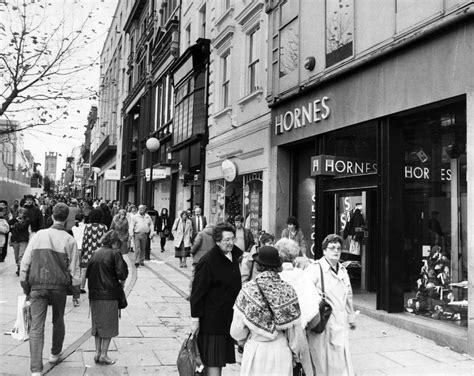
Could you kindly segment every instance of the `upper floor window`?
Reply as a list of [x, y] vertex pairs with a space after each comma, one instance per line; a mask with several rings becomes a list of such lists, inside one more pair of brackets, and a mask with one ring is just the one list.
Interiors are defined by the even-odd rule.
[[194, 78], [190, 77], [187, 81], [176, 90], [176, 103], [174, 120], [173, 125], [173, 145], [176, 145], [192, 136], [193, 132], [193, 118], [194, 96]]
[[221, 58], [222, 78], [222, 86], [221, 93], [222, 103], [222, 107], [225, 108], [229, 106], [230, 104], [230, 99], [229, 101], [230, 93], [230, 52], [228, 52]]
[[259, 60], [258, 45], [260, 30], [259, 26], [248, 35], [248, 92], [251, 93], [259, 88], [258, 76]]
[[326, 0], [326, 67], [329, 67], [353, 55], [353, 45], [354, 13], [354, 0], [340, 0], [336, 1], [332, 0]]
[[155, 87], [155, 125], [154, 129], [155, 131], [159, 129], [172, 119], [174, 108], [174, 103], [173, 88], [171, 84], [170, 76], [166, 76], [161, 78]]
[[297, 69], [299, 62], [299, 43], [298, 20], [298, 4], [296, 0], [286, 0], [281, 3], [280, 8], [278, 21], [279, 25], [278, 31], [279, 33], [279, 78], [283, 77], [291, 73]]
[[167, 0], [162, 3], [162, 7], [160, 11], [162, 15], [161, 19], [162, 23], [163, 27], [168, 21], [174, 13], [176, 9], [178, 4], [178, 0]]
[[185, 32], [185, 46], [186, 48], [190, 46], [191, 44], [191, 24], [190, 24], [186, 27]]

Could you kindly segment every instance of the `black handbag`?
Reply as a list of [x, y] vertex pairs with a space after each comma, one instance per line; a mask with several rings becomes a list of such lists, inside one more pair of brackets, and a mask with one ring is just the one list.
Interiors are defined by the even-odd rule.
[[177, 360], [177, 364], [178, 372], [180, 376], [191, 376], [202, 375], [202, 371], [204, 370], [204, 366], [202, 361], [200, 355], [197, 343], [197, 334], [190, 333], [188, 337], [184, 341], [179, 352]]
[[320, 320], [318, 324], [310, 330], [316, 333], [322, 333], [325, 329], [327, 322], [330, 317], [332, 312], [332, 308], [326, 300], [325, 290], [324, 283], [324, 277], [321, 265], [322, 264], [318, 263], [320, 269], [321, 275], [322, 298], [319, 307]]
[[118, 308], [121, 309], [125, 309], [128, 305], [127, 299], [124, 291], [123, 287], [120, 287], [119, 297], [118, 302]]

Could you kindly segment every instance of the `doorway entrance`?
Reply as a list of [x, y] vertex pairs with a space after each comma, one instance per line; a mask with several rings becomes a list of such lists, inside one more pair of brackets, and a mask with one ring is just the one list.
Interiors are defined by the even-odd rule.
[[324, 209], [325, 217], [323, 221], [326, 234], [333, 233], [340, 235], [344, 239], [341, 261], [348, 271], [354, 294], [369, 294], [366, 297], [371, 307], [375, 307], [376, 295], [368, 293], [376, 293], [376, 280], [379, 272], [377, 266], [376, 237], [378, 233], [376, 215], [377, 217], [377, 189], [355, 189], [353, 190], [330, 191], [324, 192]]

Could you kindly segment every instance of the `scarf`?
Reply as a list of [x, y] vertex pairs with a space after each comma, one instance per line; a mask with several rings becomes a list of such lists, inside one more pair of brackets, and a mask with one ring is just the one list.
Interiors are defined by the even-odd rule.
[[281, 280], [278, 274], [270, 271], [266, 271], [259, 274], [256, 279], [245, 284], [238, 296], [234, 307], [243, 314], [245, 324], [253, 331], [268, 338], [273, 339], [277, 337], [279, 331], [287, 329], [299, 323], [300, 314], [300, 309], [297, 296], [295, 290], [287, 283]]

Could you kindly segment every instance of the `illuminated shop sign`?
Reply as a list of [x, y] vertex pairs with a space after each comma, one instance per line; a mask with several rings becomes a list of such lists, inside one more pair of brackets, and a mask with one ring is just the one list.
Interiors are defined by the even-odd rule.
[[329, 101], [329, 97], [325, 96], [320, 99], [317, 99], [299, 107], [287, 111], [283, 114], [277, 115], [275, 118], [275, 122], [274, 126], [276, 135], [282, 134], [284, 132], [288, 132], [308, 125], [317, 123], [328, 118], [330, 114], [330, 108], [327, 103]]
[[[377, 173], [377, 164], [372, 161], [366, 161], [328, 155], [319, 155], [311, 157], [311, 176], [325, 175], [326, 176], [355, 176], [372, 174]], [[404, 170], [405, 179], [422, 180], [451, 181], [451, 169], [442, 167], [433, 171], [433, 169], [427, 166], [405, 165]]]

